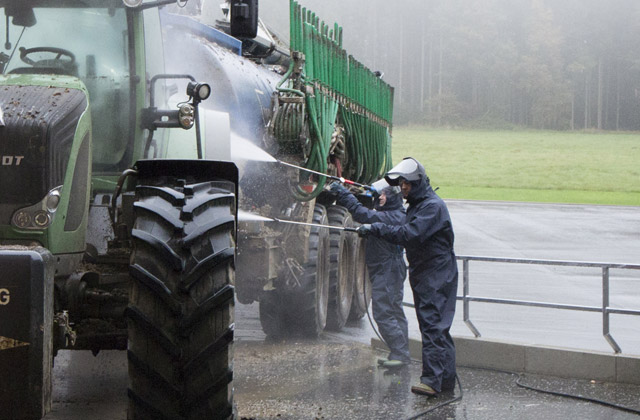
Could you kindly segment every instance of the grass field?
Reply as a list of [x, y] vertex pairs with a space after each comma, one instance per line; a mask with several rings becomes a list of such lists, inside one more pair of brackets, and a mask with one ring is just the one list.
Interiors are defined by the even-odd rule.
[[394, 164], [406, 156], [414, 157], [424, 164], [433, 186], [440, 187], [438, 194], [444, 198], [540, 202], [607, 204], [640, 206], [640, 133], [593, 133], [538, 131], [492, 131], [436, 130], [419, 127], [395, 127], [393, 135], [393, 152]]

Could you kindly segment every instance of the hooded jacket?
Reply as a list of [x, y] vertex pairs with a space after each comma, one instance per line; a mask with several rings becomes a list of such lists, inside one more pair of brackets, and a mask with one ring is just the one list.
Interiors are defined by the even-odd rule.
[[[360, 203], [353, 195], [346, 191], [338, 193], [337, 199], [337, 203], [345, 207], [352, 215], [353, 219], [359, 223], [381, 223], [393, 225], [397, 225], [403, 223], [405, 219], [405, 211], [403, 206], [401, 194], [397, 193], [393, 193], [389, 188], [384, 190], [387, 199], [384, 206], [380, 206], [377, 202], [374, 210], [369, 209]], [[369, 267], [379, 264], [384, 264], [388, 263], [390, 259], [400, 257], [403, 251], [401, 247], [372, 237], [371, 240], [367, 240], [366, 251], [366, 262]]]
[[457, 269], [453, 247], [454, 243], [454, 236], [450, 216], [445, 203], [433, 190], [424, 177], [419, 180], [411, 182], [412, 187], [407, 199], [409, 205], [404, 223], [400, 225], [392, 225], [385, 223], [373, 222], [371, 230], [372, 235], [406, 248], [410, 275], [421, 277], [431, 274], [438, 273], [437, 283], [452, 281], [454, 276], [457, 280]]

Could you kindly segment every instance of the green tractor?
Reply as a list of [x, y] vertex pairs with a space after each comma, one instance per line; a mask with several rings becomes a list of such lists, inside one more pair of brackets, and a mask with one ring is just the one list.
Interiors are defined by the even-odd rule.
[[[227, 0], [222, 6], [211, 0], [0, 0], [5, 45], [0, 54], [0, 271], [0, 419], [41, 419], [51, 408], [51, 375], [54, 358], [59, 350], [126, 350], [129, 370], [129, 419], [234, 419], [232, 358], [234, 304], [258, 302], [262, 326], [266, 334], [276, 336], [294, 330], [306, 336], [318, 336], [326, 327], [338, 331], [350, 319], [363, 318], [370, 298], [362, 242], [356, 235], [325, 227], [352, 227], [353, 221], [325, 188], [326, 175], [368, 184], [379, 178], [390, 165], [390, 139], [393, 89], [342, 49], [342, 28], [325, 25], [316, 15], [291, 0], [291, 43], [289, 48], [257, 18], [257, 0]], [[239, 208], [272, 219], [311, 223], [314, 227], [238, 220]], [[246, 160], [246, 143], [275, 157], [268, 162]], [[285, 162], [314, 171], [308, 172], [276, 163]], [[361, 201], [371, 204], [371, 196], [363, 191]]]
[[[211, 93], [210, 85], [196, 79], [186, 63], [179, 71], [168, 70], [164, 39], [172, 34], [161, 24], [159, 8], [176, 1], [82, 0], [2, 0], [0, 6], [3, 18], [4, 49], [0, 56], [0, 268], [4, 274], [0, 280], [0, 419], [40, 419], [51, 407], [51, 371], [54, 356], [60, 349], [127, 350], [130, 376], [130, 418], [232, 418], [232, 395], [233, 290], [236, 238], [238, 173], [224, 146], [217, 148], [212, 141], [217, 113], [201, 106]], [[252, 29], [242, 18], [239, 31]]]

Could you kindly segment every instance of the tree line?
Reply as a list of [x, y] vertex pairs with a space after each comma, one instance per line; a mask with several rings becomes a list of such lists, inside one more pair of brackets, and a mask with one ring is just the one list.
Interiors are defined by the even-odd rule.
[[513, 126], [544, 129], [640, 130], [640, 2], [636, 0], [405, 0], [398, 2], [383, 0], [309, 0], [302, 2], [328, 22], [338, 22], [344, 29], [344, 48], [372, 69], [384, 72], [386, 80], [395, 87], [395, 123], [503, 128]]

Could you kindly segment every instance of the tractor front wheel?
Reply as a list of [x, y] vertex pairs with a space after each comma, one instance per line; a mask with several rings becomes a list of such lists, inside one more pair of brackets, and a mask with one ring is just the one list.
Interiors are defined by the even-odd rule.
[[160, 177], [136, 188], [135, 221], [132, 233], [134, 244], [130, 268], [132, 279], [128, 309], [129, 419], [228, 419], [233, 417], [232, 382], [232, 362], [233, 322], [236, 203], [234, 183], [222, 180], [188, 184], [184, 180]]

